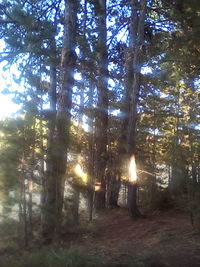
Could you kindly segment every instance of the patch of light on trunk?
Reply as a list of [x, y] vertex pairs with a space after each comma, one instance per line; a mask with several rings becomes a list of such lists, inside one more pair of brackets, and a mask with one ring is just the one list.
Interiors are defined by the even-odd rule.
[[81, 178], [84, 183], [88, 182], [87, 181], [87, 173], [85, 173], [80, 165], [81, 164], [77, 164], [74, 169], [76, 175]]
[[100, 182], [96, 182], [95, 185], [95, 192], [98, 191], [102, 190], [101, 189], [101, 183]]
[[129, 169], [129, 181], [133, 183], [135, 183], [137, 179], [136, 166], [135, 160], [135, 156], [133, 156], [135, 155], [131, 156], [130, 160]]

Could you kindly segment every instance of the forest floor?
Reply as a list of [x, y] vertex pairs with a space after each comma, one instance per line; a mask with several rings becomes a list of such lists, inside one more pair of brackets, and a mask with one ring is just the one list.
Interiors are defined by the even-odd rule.
[[[155, 211], [152, 213], [143, 212], [146, 216], [137, 220], [133, 220], [129, 217], [126, 209], [120, 208], [105, 210], [89, 224], [75, 228], [70, 231], [63, 233], [62, 239], [48, 246], [43, 247], [34, 241], [32, 246], [22, 251], [18, 246], [14, 251], [10, 248], [4, 249], [0, 248], [0, 266], [11, 267], [32, 267], [30, 266], [47, 267], [68, 266], [72, 267], [77, 266], [81, 267], [86, 266], [123, 267], [127, 266], [134, 267], [200, 267], [200, 234], [191, 224], [190, 218], [189, 214], [184, 213], [179, 210], [173, 209], [165, 211]], [[68, 251], [64, 259], [57, 254], [58, 249]], [[88, 258], [97, 259], [98, 264], [88, 264]], [[50, 263], [44, 263], [45, 255], [47, 252], [47, 259], [50, 259]], [[66, 260], [72, 262], [69, 257], [73, 258], [73, 263], [66, 264]], [[77, 249], [85, 254], [77, 254]], [[63, 263], [59, 265], [57, 261], [61, 259]], [[35, 263], [33, 265], [33, 259], [35, 259]]]
[[189, 215], [173, 209], [163, 212], [158, 211], [141, 219], [131, 220], [127, 214], [127, 210], [120, 208], [116, 209], [108, 210], [100, 215], [94, 222], [95, 227], [93, 231], [85, 233], [77, 237], [66, 235], [67, 243], [71, 239], [71, 245], [78, 245], [85, 248], [91, 255], [100, 257], [103, 266], [136, 266], [159, 267], [163, 266], [176, 267], [193, 267], [200, 266], [200, 234], [195, 231], [191, 224]]

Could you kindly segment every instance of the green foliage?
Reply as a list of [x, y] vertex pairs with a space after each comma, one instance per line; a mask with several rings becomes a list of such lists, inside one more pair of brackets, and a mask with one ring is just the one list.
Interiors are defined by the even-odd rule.
[[87, 252], [82, 249], [78, 248], [62, 249], [57, 249], [45, 247], [38, 250], [37, 250], [30, 252], [25, 253], [20, 256], [14, 256], [6, 258], [0, 260], [0, 265], [3, 267], [38, 267], [42, 266], [47, 267], [52, 267], [56, 266], [61, 267], [67, 267], [65, 266], [72, 267], [85, 267], [89, 266], [93, 267], [97, 266], [98, 267], [103, 266], [97, 258], [90, 256]]
[[23, 128], [23, 122], [24, 121], [20, 120], [11, 119], [6, 121], [1, 122], [1, 148], [0, 146], [1, 152], [0, 166], [1, 168], [1, 178], [4, 180], [1, 180], [2, 186], [3, 186], [5, 190], [11, 190], [15, 188], [19, 183], [20, 171], [19, 167], [22, 154], [23, 150], [23, 132], [22, 134]]

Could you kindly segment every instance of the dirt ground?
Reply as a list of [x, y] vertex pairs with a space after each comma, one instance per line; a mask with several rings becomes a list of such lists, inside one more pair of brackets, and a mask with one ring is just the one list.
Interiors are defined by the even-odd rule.
[[[192, 226], [189, 214], [181, 212], [180, 210], [173, 209], [166, 211], [155, 211], [152, 213], [143, 212], [146, 216], [137, 220], [133, 220], [129, 217], [126, 209], [121, 208], [117, 208], [104, 211], [90, 224], [82, 226], [75, 231], [66, 232], [60, 240], [53, 245], [56, 249], [60, 247], [64, 249], [76, 247], [83, 249], [88, 255], [98, 259], [104, 267], [126, 266], [137, 267], [200, 267], [200, 233]], [[12, 250], [10, 249], [0, 249], [0, 257], [10, 257], [19, 255], [23, 255], [23, 251], [18, 248]], [[27, 253], [32, 254], [32, 249], [30, 246]], [[35, 246], [38, 250], [38, 242]]]
[[74, 242], [82, 247], [86, 248], [92, 255], [100, 257], [102, 261], [102, 266], [136, 266], [159, 267], [163, 266], [170, 267], [193, 267], [200, 266], [200, 234], [192, 227], [189, 215], [176, 210], [172, 210], [163, 212], [158, 211], [141, 219], [131, 220], [124, 209], [119, 208], [117, 209], [109, 210], [100, 215], [98, 219], [94, 220], [95, 230], [84, 234]]

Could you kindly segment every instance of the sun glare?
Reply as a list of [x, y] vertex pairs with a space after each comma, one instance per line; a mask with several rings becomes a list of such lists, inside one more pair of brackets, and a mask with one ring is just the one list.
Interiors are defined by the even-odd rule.
[[102, 190], [101, 189], [101, 183], [100, 182], [96, 182], [95, 185], [95, 192], [98, 191]]
[[74, 169], [76, 175], [82, 179], [82, 181], [86, 183], [87, 181], [87, 173], [85, 173], [80, 165], [81, 164], [77, 164]]
[[13, 103], [9, 97], [9, 96], [2, 95], [0, 92], [0, 118], [1, 120], [12, 116], [12, 113], [16, 112], [19, 108], [19, 106]]
[[133, 156], [135, 155], [131, 156], [130, 160], [129, 171], [129, 181], [133, 183], [135, 183], [137, 179], [136, 169], [135, 156]]

